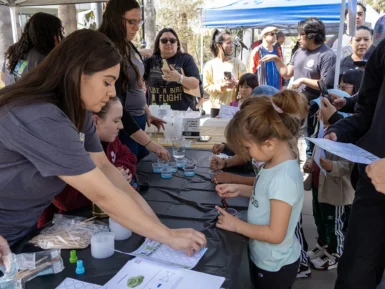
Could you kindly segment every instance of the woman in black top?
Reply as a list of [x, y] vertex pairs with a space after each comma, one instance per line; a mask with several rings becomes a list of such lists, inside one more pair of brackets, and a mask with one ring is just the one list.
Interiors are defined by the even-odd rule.
[[[196, 110], [197, 106], [196, 97], [201, 98], [200, 83], [200, 77], [198, 68], [192, 56], [181, 51], [181, 45], [178, 37], [175, 31], [171, 28], [164, 28], [158, 34], [156, 38], [153, 56], [145, 60], [145, 78], [147, 89], [147, 98], [150, 103], [164, 104], [166, 103], [170, 105], [171, 109], [185, 111], [189, 109]], [[166, 60], [171, 71], [163, 66], [164, 59]]]
[[120, 77], [116, 84], [117, 95], [121, 100], [124, 107], [123, 122], [125, 129], [119, 136], [122, 142], [127, 145], [134, 154], [140, 159], [148, 154], [148, 150], [157, 153], [159, 157], [166, 159], [170, 158], [168, 151], [161, 146], [152, 142], [150, 138], [144, 133], [145, 126], [153, 124], [158, 128], [163, 127], [164, 121], [152, 115], [148, 107], [144, 91], [144, 83], [143, 79], [144, 71], [142, 56], [131, 41], [132, 41], [142, 25], [143, 21], [140, 7], [137, 1], [133, 0], [110, 0], [107, 5], [99, 31], [108, 36], [115, 44], [123, 58], [121, 65], [121, 70]]

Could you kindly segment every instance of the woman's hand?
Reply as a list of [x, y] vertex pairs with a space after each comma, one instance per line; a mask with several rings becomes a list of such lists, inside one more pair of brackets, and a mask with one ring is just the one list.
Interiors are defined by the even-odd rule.
[[182, 250], [186, 252], [190, 257], [195, 253], [200, 251], [201, 249], [206, 247], [207, 243], [205, 235], [195, 230], [191, 229], [171, 229], [171, 236], [167, 245], [176, 250]]
[[172, 158], [171, 157], [168, 151], [162, 146], [156, 143], [152, 142], [147, 146], [147, 148], [148, 150], [156, 154], [158, 158], [164, 161], [168, 161]]
[[219, 154], [223, 152], [225, 148], [225, 145], [223, 144], [215, 144], [212, 149], [212, 153], [215, 154]]
[[299, 88], [303, 83], [303, 78], [300, 78], [292, 82], [292, 88], [295, 89]]
[[8, 244], [6, 240], [1, 236], [0, 237], [0, 266], [4, 266], [5, 268], [5, 273], [9, 273], [11, 270], [11, 265], [12, 267], [11, 260], [11, 252]]
[[366, 167], [366, 172], [368, 176], [371, 180], [374, 186], [377, 191], [385, 194], [385, 159], [381, 159], [374, 162]]
[[163, 72], [162, 78], [166, 81], [173, 82], [178, 82], [180, 80], [181, 76], [182, 75], [171, 66], [170, 67], [171, 70], [170, 70], [162, 68], [162, 72]]
[[228, 231], [235, 232], [237, 231], [237, 225], [240, 221], [238, 218], [231, 215], [225, 210], [217, 206], [215, 208], [219, 211], [221, 215], [219, 217], [218, 215], [218, 220], [216, 226], [217, 227]]
[[346, 99], [345, 97], [341, 97], [336, 94], [330, 92], [329, 95], [329, 97], [332, 103], [337, 110], [339, 110], [343, 108], [346, 104]]
[[222, 185], [217, 185], [215, 189], [218, 194], [221, 198], [233, 198], [239, 196], [240, 194], [239, 186], [235, 184], [220, 184]]
[[131, 183], [132, 179], [132, 175], [129, 169], [121, 168], [123, 167], [119, 167], [117, 168], [122, 175], [126, 180], [127, 182]]
[[215, 156], [211, 159], [210, 168], [213, 170], [219, 170], [224, 168], [225, 164], [225, 160]]
[[157, 127], [158, 131], [161, 129], [159, 128], [163, 128], [163, 130], [165, 129], [164, 124], [168, 123], [163, 120], [150, 114], [148, 114], [147, 117], [147, 123], [149, 127], [151, 124]]
[[229, 80], [224, 80], [224, 82], [222, 82], [221, 87], [224, 89], [233, 89], [235, 86], [236, 88], [237, 82], [233, 79]]

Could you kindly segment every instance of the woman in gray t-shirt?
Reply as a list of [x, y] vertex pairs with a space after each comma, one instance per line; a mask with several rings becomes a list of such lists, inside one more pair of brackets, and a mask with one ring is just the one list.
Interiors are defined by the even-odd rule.
[[[158, 128], [163, 127], [164, 121], [152, 115], [147, 104], [144, 88], [144, 83], [143, 79], [144, 71], [144, 66], [141, 54], [131, 42], [143, 24], [142, 14], [139, 4], [134, 0], [110, 0], [107, 5], [99, 31], [108, 36], [114, 43], [123, 57], [120, 78], [116, 85], [117, 95], [121, 100], [124, 106], [124, 114], [130, 114], [141, 130], [135, 130], [135, 133], [145, 136], [144, 130], [147, 123], [155, 125]], [[150, 141], [146, 142], [138, 141], [137, 136], [133, 134], [134, 131], [126, 131], [131, 127], [135, 125], [130, 120], [126, 122], [123, 116], [123, 123], [126, 128], [125, 132], [120, 134], [121, 141], [128, 146], [133, 153], [140, 159], [148, 154], [148, 150], [157, 152], [162, 149], [161, 157], [169, 158], [167, 151], [161, 146]], [[143, 54], [148, 55], [146, 50]]]
[[104, 34], [90, 30], [80, 30], [71, 34], [58, 45], [33, 72], [26, 75], [16, 83], [0, 90], [0, 234], [12, 245], [27, 237], [29, 233], [35, 230], [38, 218], [54, 197], [62, 191], [66, 184], [75, 188], [100, 207], [112, 218], [129, 229], [141, 235], [166, 244], [176, 249], [182, 249], [192, 254], [194, 250], [198, 251], [207, 244], [204, 235], [191, 229], [183, 230], [172, 230], [163, 225], [146, 202], [129, 184], [114, 165], [109, 162], [103, 150], [92, 119], [91, 112], [98, 112], [116, 94], [114, 86], [119, 74], [122, 58], [111, 41]]

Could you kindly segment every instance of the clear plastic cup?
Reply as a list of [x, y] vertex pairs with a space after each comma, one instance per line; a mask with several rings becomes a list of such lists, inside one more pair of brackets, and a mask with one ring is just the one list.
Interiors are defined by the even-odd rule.
[[114, 244], [114, 237], [115, 237], [114, 233], [110, 232], [101, 232], [92, 236], [91, 241], [91, 253], [94, 258], [99, 259], [104, 259], [109, 257], [113, 255], [114, 253], [115, 248]]
[[111, 218], [109, 218], [109, 223], [110, 231], [114, 233], [115, 237], [115, 240], [125, 240], [132, 236], [132, 231], [124, 227]]
[[184, 167], [184, 176], [188, 177], [192, 177], [195, 176], [196, 170], [196, 166], [194, 165], [190, 165], [186, 164]]
[[168, 167], [165, 167], [161, 169], [161, 177], [164, 179], [168, 179], [172, 178], [172, 173], [173, 173], [172, 169]]
[[171, 169], [173, 173], [177, 172], [177, 163], [175, 162], [168, 162], [167, 166]]
[[183, 159], [185, 156], [185, 140], [182, 138], [174, 138], [172, 141], [172, 145], [173, 157], [176, 159]]
[[154, 163], [152, 164], [153, 170], [153, 172], [156, 173], [161, 173], [161, 169], [165, 167], [165, 164], [163, 163]]

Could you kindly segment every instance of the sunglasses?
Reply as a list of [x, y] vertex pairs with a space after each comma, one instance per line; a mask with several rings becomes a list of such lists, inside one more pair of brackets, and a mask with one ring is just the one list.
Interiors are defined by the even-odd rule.
[[278, 34], [276, 33], [268, 33], [265, 35], [275, 36]]
[[177, 41], [177, 39], [173, 38], [164, 38], [160, 39], [160, 42], [163, 44], [168, 44], [166, 43], [170, 42], [170, 44], [175, 44]]
[[123, 21], [124, 20], [130, 25], [134, 26], [136, 25], [141, 26], [143, 25], [145, 21], [141, 20], [138, 21], [138, 20], [127, 19], [123, 17]]

